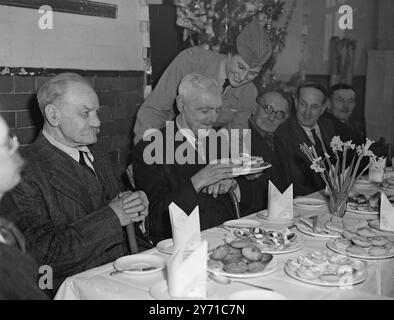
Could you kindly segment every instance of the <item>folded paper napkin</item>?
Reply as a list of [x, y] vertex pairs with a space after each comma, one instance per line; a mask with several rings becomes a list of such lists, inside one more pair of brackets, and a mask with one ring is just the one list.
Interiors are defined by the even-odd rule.
[[387, 197], [382, 191], [381, 195], [380, 214], [380, 229], [383, 230], [390, 231], [394, 231], [394, 209]]
[[369, 168], [369, 181], [373, 182], [377, 182], [379, 183], [383, 182], [384, 176], [384, 170], [386, 166], [386, 158], [380, 158], [376, 164], [376, 165], [373, 166]]
[[282, 194], [271, 181], [269, 181], [268, 196], [268, 217], [271, 219], [289, 220], [293, 219], [293, 185], [291, 184], [286, 191]]
[[199, 208], [197, 205], [190, 215], [188, 215], [180, 208], [174, 203], [171, 203], [169, 207], [169, 211], [171, 223], [174, 246], [175, 251], [181, 248], [186, 246], [186, 250], [192, 250], [201, 243], [201, 233], [199, 215]]
[[207, 276], [207, 266], [208, 242], [205, 240], [199, 244], [199, 246], [185, 256], [185, 247], [181, 248], [173, 254], [171, 258], [167, 261], [168, 291], [170, 296], [174, 298], [204, 299], [206, 298]]

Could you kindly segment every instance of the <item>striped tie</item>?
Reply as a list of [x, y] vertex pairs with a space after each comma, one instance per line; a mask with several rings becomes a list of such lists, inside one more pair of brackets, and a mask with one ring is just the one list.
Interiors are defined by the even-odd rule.
[[[95, 176], [96, 176], [95, 171], [86, 163], [84, 154], [87, 153], [80, 150], [79, 151], [79, 163], [86, 169]], [[90, 158], [87, 155], [88, 159]]]

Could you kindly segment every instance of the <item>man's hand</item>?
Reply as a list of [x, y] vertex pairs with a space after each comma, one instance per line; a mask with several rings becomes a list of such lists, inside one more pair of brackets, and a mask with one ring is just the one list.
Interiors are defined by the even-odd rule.
[[117, 216], [120, 222], [121, 226], [126, 226], [133, 222], [139, 222], [144, 220], [148, 214], [148, 210], [149, 204], [146, 194], [142, 191], [138, 191], [134, 192], [126, 192], [119, 195], [108, 204]]
[[246, 179], [250, 181], [258, 179], [263, 173], [263, 171], [261, 171], [261, 172], [253, 174], [246, 175], [244, 176], [245, 178]]
[[203, 188], [202, 192], [206, 193], [207, 194], [211, 194], [214, 198], [218, 198], [216, 197], [221, 194], [226, 194], [232, 187], [236, 187], [237, 183], [235, 179], [225, 179], [207, 187]]
[[208, 164], [208, 165], [195, 174], [191, 179], [191, 181], [197, 193], [198, 193], [205, 187], [215, 184], [221, 180], [226, 179], [231, 179], [237, 176], [233, 172], [233, 168], [237, 167], [237, 165], [231, 164]]
[[144, 220], [148, 216], [149, 202], [145, 192], [141, 191], [136, 191], [134, 192], [129, 192], [122, 195], [121, 197], [123, 205], [123, 208], [126, 214], [133, 215], [137, 213], [138, 215], [137, 217], [132, 219], [132, 222], [140, 222]]

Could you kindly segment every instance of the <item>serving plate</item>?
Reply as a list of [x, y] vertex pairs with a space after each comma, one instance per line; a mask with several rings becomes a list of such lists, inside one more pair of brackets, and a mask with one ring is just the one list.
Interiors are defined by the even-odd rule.
[[318, 209], [326, 207], [327, 205], [326, 201], [319, 199], [313, 198], [303, 197], [301, 198], [295, 198], [293, 202], [295, 206], [305, 209]]
[[243, 279], [261, 277], [266, 276], [276, 271], [277, 269], [277, 260], [274, 256], [273, 258], [268, 264], [263, 271], [257, 272], [236, 273], [225, 272], [224, 270], [220, 270], [213, 268], [208, 267], [208, 271], [214, 274], [227, 277], [234, 278], [238, 278]]
[[122, 272], [127, 274], [136, 275], [147, 275], [162, 271], [166, 264], [166, 260], [161, 257], [153, 255], [143, 254], [136, 254], [134, 255], [130, 255], [122, 257], [116, 260], [113, 264], [114, 269]]
[[231, 228], [250, 228], [261, 227], [263, 224], [260, 222], [255, 220], [249, 219], [237, 219], [235, 220], [229, 220], [223, 223], [223, 226]]
[[[299, 281], [314, 285], [329, 287], [339, 287], [359, 284], [367, 279], [368, 275], [365, 263], [359, 260], [350, 258], [348, 256], [335, 254], [323, 251], [314, 251], [289, 260], [288, 259], [285, 265], [285, 272], [291, 277]], [[319, 262], [310, 257], [318, 255], [322, 260]]]
[[171, 239], [166, 239], [161, 241], [156, 245], [156, 249], [161, 252], [164, 253], [169, 254], [173, 254], [175, 249], [172, 237]]

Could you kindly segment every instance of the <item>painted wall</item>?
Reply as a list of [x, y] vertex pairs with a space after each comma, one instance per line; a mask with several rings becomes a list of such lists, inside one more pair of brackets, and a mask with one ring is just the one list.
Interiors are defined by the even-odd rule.
[[66, 68], [100, 70], [143, 70], [142, 47], [142, 39], [140, 31], [140, 18], [143, 13], [139, 1], [131, 0], [105, 0], [106, 3], [118, 4], [118, 19], [112, 19], [54, 12], [54, 30], [41, 30], [38, 25], [38, 21], [41, 15], [37, 10], [12, 7], [0, 6], [0, 66], [23, 67]]
[[[329, 39], [333, 36], [347, 37], [356, 40], [357, 42], [354, 75], [365, 75], [366, 71], [366, 60], [368, 50], [376, 48], [377, 42], [378, 20], [378, 14], [379, 10], [378, 1], [370, 0], [297, 0], [297, 6], [292, 20], [289, 26], [286, 47], [282, 54], [279, 57], [276, 69], [278, 74], [282, 76], [287, 76], [297, 71], [299, 66], [302, 33], [306, 31], [306, 45], [305, 49], [306, 73], [311, 74], [323, 75], [329, 73], [328, 59]], [[354, 13], [354, 26], [353, 30], [340, 31], [337, 26], [338, 16], [338, 9], [341, 4], [346, 4], [352, 6]], [[283, 24], [292, 1], [286, 0], [286, 11], [283, 15], [281, 24]], [[303, 28], [306, 21], [307, 29]]]

